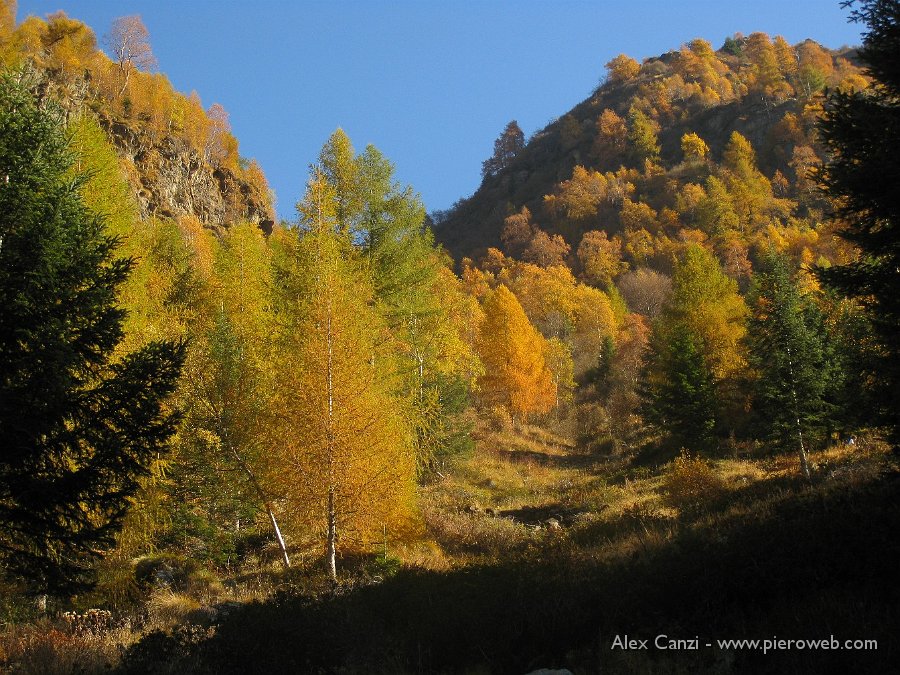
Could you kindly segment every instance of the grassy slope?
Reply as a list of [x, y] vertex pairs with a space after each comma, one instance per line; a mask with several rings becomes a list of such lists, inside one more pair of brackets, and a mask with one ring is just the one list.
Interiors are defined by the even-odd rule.
[[[435, 544], [403, 550], [406, 566], [376, 583], [349, 584], [333, 593], [310, 577], [296, 578], [292, 589], [249, 604], [221, 619], [213, 632], [184, 629], [148, 636], [127, 654], [123, 670], [169, 672], [426, 672], [523, 673], [538, 667], [567, 667], [576, 672], [889, 672], [900, 660], [890, 627], [896, 623], [898, 596], [895, 574], [900, 526], [899, 479], [895, 462], [878, 445], [833, 450], [813, 456], [817, 471], [812, 487], [797, 479], [794, 457], [716, 461], [710, 475], [696, 470], [676, 485], [665, 469], [582, 455], [562, 439], [530, 427], [516, 432], [482, 433], [477, 455], [424, 493], [423, 512]], [[693, 637], [876, 638], [880, 645], [876, 652], [791, 651], [765, 655], [749, 651], [625, 652], [610, 650], [614, 634], [645, 638], [664, 633], [674, 637]], [[552, 516], [563, 524], [559, 530], [535, 526]], [[707, 496], [692, 499], [691, 485]]]

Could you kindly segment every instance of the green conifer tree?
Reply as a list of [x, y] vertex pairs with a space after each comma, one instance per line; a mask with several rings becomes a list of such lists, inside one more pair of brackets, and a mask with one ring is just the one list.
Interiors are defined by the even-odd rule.
[[671, 329], [665, 340], [658, 340], [652, 345], [650, 361], [655, 364], [660, 376], [650, 379], [645, 393], [646, 398], [645, 415], [649, 421], [668, 433], [671, 444], [677, 448], [683, 448], [697, 452], [708, 452], [715, 448], [716, 404], [715, 383], [703, 357], [702, 340], [684, 324], [678, 322]]
[[900, 449], [900, 192], [897, 188], [900, 165], [897, 149], [900, 145], [900, 3], [896, 0], [862, 0], [850, 18], [868, 26], [859, 55], [875, 82], [868, 90], [847, 92], [836, 90], [831, 93], [819, 129], [831, 158], [817, 176], [821, 185], [838, 206], [835, 216], [843, 226], [841, 235], [860, 249], [860, 258], [848, 264], [818, 270], [819, 278], [843, 296], [857, 300], [865, 308], [878, 346], [868, 368], [873, 389], [873, 421], [888, 428], [895, 448]]
[[827, 397], [830, 389], [831, 371], [822, 317], [816, 305], [801, 294], [791, 278], [784, 256], [770, 254], [755, 277], [751, 295], [752, 313], [748, 323], [751, 365], [758, 374], [756, 389], [756, 406], [765, 435], [781, 448], [797, 448], [802, 472], [809, 479], [810, 473], [807, 456], [809, 440], [822, 437], [830, 410]]
[[141, 477], [174, 430], [175, 416], [164, 408], [164, 400], [174, 390], [183, 359], [183, 347], [172, 343], [152, 343], [115, 361], [112, 354], [123, 337], [124, 311], [116, 306], [117, 291], [130, 272], [132, 260], [114, 258], [117, 241], [104, 233], [104, 219], [84, 206], [80, 192], [86, 177], [71, 177], [72, 158], [59, 116], [40, 107], [28, 89], [8, 75], [0, 79], [0, 453], [0, 558], [6, 573], [28, 580], [34, 592], [67, 593], [90, 584], [91, 567], [100, 549], [111, 544]]

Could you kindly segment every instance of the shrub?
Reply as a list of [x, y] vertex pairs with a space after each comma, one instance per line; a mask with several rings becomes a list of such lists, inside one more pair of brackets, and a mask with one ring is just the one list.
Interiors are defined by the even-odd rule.
[[507, 408], [502, 405], [493, 405], [488, 411], [487, 416], [491, 429], [495, 431], [507, 431], [511, 429], [513, 425], [513, 420]]
[[673, 462], [670, 471], [666, 474], [662, 488], [666, 503], [682, 510], [696, 508], [705, 502], [719, 497], [724, 489], [724, 483], [707, 461], [698, 456], [692, 456], [688, 451], [683, 449], [680, 454]]

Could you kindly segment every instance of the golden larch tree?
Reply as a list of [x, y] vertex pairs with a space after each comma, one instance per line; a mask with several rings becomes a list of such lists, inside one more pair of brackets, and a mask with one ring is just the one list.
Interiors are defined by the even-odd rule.
[[288, 269], [284, 271], [281, 289], [286, 382], [281, 393], [278, 448], [284, 468], [281, 491], [288, 503], [288, 516], [297, 530], [305, 529], [324, 541], [327, 566], [332, 579], [337, 579], [337, 550], [364, 551], [387, 530], [399, 531], [411, 522], [416, 472], [412, 440], [400, 401], [390, 390], [388, 355], [378, 353], [384, 330], [371, 302], [372, 292], [344, 239], [337, 219], [335, 192], [319, 172], [312, 178], [305, 200], [299, 205], [302, 233], [289, 252]]
[[556, 389], [551, 372], [545, 362], [546, 347], [545, 340], [531, 324], [514, 294], [505, 285], [501, 285], [486, 298], [484, 305], [485, 316], [476, 345], [484, 367], [484, 373], [478, 380], [483, 399], [487, 404], [506, 406], [518, 419], [525, 419], [530, 415], [548, 412], [556, 403]]

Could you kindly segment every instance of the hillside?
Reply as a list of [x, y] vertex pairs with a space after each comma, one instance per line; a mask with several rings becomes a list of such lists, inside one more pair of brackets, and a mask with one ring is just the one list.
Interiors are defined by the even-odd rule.
[[[729, 38], [717, 52], [704, 40], [694, 40], [675, 51], [639, 63], [622, 54], [608, 64], [604, 81], [591, 96], [538, 132], [518, 149], [486, 163], [483, 182], [474, 195], [435, 215], [437, 239], [457, 258], [481, 258], [489, 247], [497, 247], [510, 256], [521, 257], [502, 236], [505, 218], [527, 207], [532, 217], [532, 229], [563, 236], [572, 253], [562, 258], [577, 268], [575, 254], [585, 232], [594, 229], [618, 236], [625, 248], [641, 228], [654, 236], [656, 253], [666, 248], [662, 238], [677, 239], [683, 229], [699, 229], [710, 238], [723, 233], [722, 222], [701, 222], [693, 208], [704, 195], [696, 186], [710, 193], [708, 178], [723, 176], [726, 149], [734, 131], [749, 141], [771, 197], [782, 200], [763, 222], [757, 218], [757, 230], [769, 224], [817, 227], [822, 212], [807, 179], [806, 170], [824, 155], [813, 128], [821, 110], [824, 88], [864, 88], [866, 84], [852, 50], [832, 51], [810, 40], [791, 46], [782, 39], [755, 33], [749, 36]], [[694, 150], [684, 148], [684, 134], [696, 134], [701, 142]], [[625, 259], [633, 268], [645, 261], [625, 252]], [[747, 241], [751, 233], [736, 227]], [[606, 179], [597, 181], [595, 171]]]
[[[495, 674], [896, 672], [900, 501], [900, 256], [896, 178], [900, 173], [900, 0], [886, 19], [882, 2], [860, 0], [870, 32], [857, 52], [754, 34], [729, 38], [718, 51], [702, 39], [641, 63], [620, 54], [593, 95], [528, 140], [514, 121], [498, 137], [476, 194], [429, 221], [422, 199], [374, 144], [358, 151], [340, 126], [318, 150], [292, 221], [274, 223], [271, 194], [259, 165], [241, 156], [224, 108], [175, 91], [156, 65], [140, 16], [115, 18], [102, 52], [91, 29], [61, 13], [15, 25], [15, 2], [0, 0], [0, 474], [0, 673], [438, 673]], [[327, 96], [308, 100], [337, 119]], [[263, 131], [280, 143], [287, 133], [268, 124]], [[185, 8], [162, 6], [181, 25]]]
[[59, 12], [43, 20], [32, 16], [0, 37], [0, 61], [6, 67], [20, 70], [34, 91], [62, 106], [67, 119], [85, 114], [94, 117], [106, 133], [107, 140], [115, 148], [142, 217], [176, 218], [191, 217], [212, 228], [244, 221], [271, 223], [274, 217], [272, 199], [263, 172], [257, 163], [239, 156], [237, 139], [231, 134], [226, 112], [218, 104], [204, 110], [196, 93], [187, 96], [175, 91], [163, 73], [145, 72], [155, 61], [147, 41], [142, 71], [136, 65], [137, 54], [124, 55], [117, 63], [100, 50], [92, 28]]

